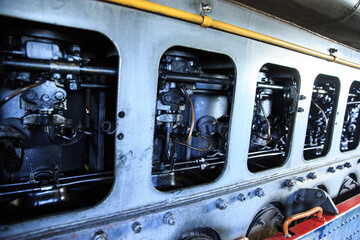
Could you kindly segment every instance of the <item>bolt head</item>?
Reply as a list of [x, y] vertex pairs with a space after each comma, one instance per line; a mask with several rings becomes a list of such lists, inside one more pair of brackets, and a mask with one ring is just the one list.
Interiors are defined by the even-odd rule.
[[165, 224], [174, 225], [175, 225], [176, 221], [175, 215], [171, 214], [173, 213], [167, 212], [164, 216], [163, 221]]
[[65, 96], [63, 92], [58, 91], [57, 93], [56, 91], [55, 95], [54, 93], [55, 99], [59, 100], [63, 100]]
[[217, 199], [216, 203], [216, 207], [220, 209], [221, 210], [223, 210], [227, 208], [227, 202], [224, 200], [220, 198], [218, 199]]
[[50, 100], [50, 96], [46, 94], [43, 94], [41, 97], [41, 99], [45, 102], [49, 101]]
[[239, 194], [237, 197], [238, 200], [242, 202], [246, 200], [246, 196], [243, 194]]
[[108, 238], [106, 233], [102, 230], [99, 230], [95, 231], [92, 235], [91, 240], [107, 240]]
[[303, 177], [298, 177], [296, 180], [300, 182], [304, 182], [305, 180], [305, 178]]
[[322, 198], [324, 196], [322, 192], [321, 191], [317, 191], [315, 194], [315, 197], [318, 198]]
[[314, 179], [313, 180], [317, 178], [317, 176], [315, 172], [311, 172], [306, 176], [310, 179]]
[[285, 182], [285, 186], [291, 188], [295, 185], [295, 182], [292, 180], [286, 180]]
[[353, 167], [352, 166], [350, 162], [346, 162], [344, 165], [344, 167], [349, 168]]
[[261, 198], [261, 197], [265, 196], [265, 192], [262, 188], [258, 188], [255, 190], [255, 194], [256, 196]]
[[142, 230], [142, 224], [138, 223], [140, 222], [135, 222], [132, 226], [133, 231], [136, 233], [140, 233]]

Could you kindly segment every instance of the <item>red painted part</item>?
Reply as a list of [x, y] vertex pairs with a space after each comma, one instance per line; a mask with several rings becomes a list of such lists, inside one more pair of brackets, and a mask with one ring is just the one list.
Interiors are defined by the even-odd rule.
[[360, 206], [360, 194], [357, 195], [341, 203], [336, 206], [339, 212], [339, 215], [332, 215], [324, 214], [322, 218], [321, 219], [317, 218], [312, 218], [305, 221], [291, 228], [290, 227], [290, 231], [295, 234], [291, 237], [287, 238], [281, 233], [280, 232], [275, 235], [271, 237], [266, 239], [267, 240], [294, 240], [305, 235], [310, 232], [313, 231], [329, 222], [334, 219], [340, 217], [341, 215], [354, 208]]

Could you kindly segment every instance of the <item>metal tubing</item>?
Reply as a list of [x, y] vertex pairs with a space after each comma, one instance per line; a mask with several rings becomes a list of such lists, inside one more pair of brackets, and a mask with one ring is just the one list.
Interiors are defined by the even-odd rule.
[[260, 88], [270, 89], [277, 90], [282, 90], [286, 91], [290, 90], [290, 87], [288, 86], [284, 86], [278, 85], [266, 84], [261, 83], [257, 84], [257, 87]]
[[195, 76], [180, 74], [167, 73], [160, 76], [162, 80], [174, 82], [196, 83], [204, 83], [213, 84], [228, 85], [230, 84], [230, 80], [226, 78], [227, 79], [217, 78], [207, 77], [199, 76]]
[[106, 2], [110, 2], [137, 9], [181, 20], [193, 23], [198, 24], [204, 27], [208, 27], [230, 33], [249, 38], [267, 43], [312, 56], [325, 60], [348, 66], [355, 68], [360, 69], [360, 64], [346, 60], [338, 58], [332, 55], [324, 53], [289, 42], [266, 35], [249, 30], [233, 25], [212, 19], [208, 16], [202, 16], [177, 9], [169, 7], [159, 4], [150, 2], [143, 0], [101, 0]]
[[299, 213], [288, 218], [286, 220], [283, 225], [283, 231], [285, 236], [288, 237], [289, 237], [289, 233], [288, 228], [290, 223], [296, 220], [306, 217], [308, 217], [316, 213], [318, 218], [322, 218], [323, 210], [321, 207], [316, 207], [310, 210], [305, 212]]
[[117, 71], [113, 68], [98, 67], [90, 66], [86, 66], [82, 67], [74, 63], [62, 62], [58, 61], [40, 60], [36, 60], [28, 59], [24, 60], [18, 59], [7, 59], [2, 62], [4, 66], [25, 70], [40, 71], [49, 71], [53, 73], [59, 73], [78, 74], [83, 73], [103, 75], [110, 76], [115, 76]]

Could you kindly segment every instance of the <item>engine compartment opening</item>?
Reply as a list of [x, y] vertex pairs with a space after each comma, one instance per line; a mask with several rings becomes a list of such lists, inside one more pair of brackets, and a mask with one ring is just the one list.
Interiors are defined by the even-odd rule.
[[328, 153], [330, 146], [333, 127], [335, 119], [340, 86], [339, 79], [335, 77], [321, 74], [320, 73], [315, 80], [313, 87], [313, 91], [310, 110], [307, 127], [304, 149], [304, 156], [305, 160], [312, 160], [324, 156]]
[[272, 64], [265, 64], [260, 70], [258, 76], [255, 102], [254, 107], [248, 158], [247, 164], [249, 171], [254, 172], [271, 169], [282, 165], [285, 161], [288, 155], [297, 106], [299, 96], [300, 80], [300, 76], [296, 69], [281, 66]]
[[106, 197], [112, 187], [113, 179], [115, 143], [114, 132], [105, 131], [104, 126], [115, 126], [116, 116], [116, 109], [117, 75], [119, 56], [114, 45], [107, 37], [95, 32], [2, 17], [0, 23], [2, 30], [0, 34], [1, 44], [0, 50], [1, 60], [0, 99], [0, 221], [6, 223], [51, 213], [94, 205]]
[[167, 191], [210, 182], [216, 179], [223, 171], [227, 156], [229, 126], [230, 122], [233, 97], [235, 67], [231, 59], [223, 54], [214, 53], [182, 47], [173, 47], [166, 51], [160, 60], [157, 97], [153, 157], [152, 180], [155, 188], [161, 191]]

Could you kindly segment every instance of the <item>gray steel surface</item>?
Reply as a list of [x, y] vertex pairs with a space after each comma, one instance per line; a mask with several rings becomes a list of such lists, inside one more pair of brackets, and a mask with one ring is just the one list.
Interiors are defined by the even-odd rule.
[[[319, 185], [325, 185], [331, 197], [336, 197], [343, 179], [351, 173], [359, 176], [359, 147], [354, 151], [341, 152], [339, 148], [348, 92], [352, 81], [358, 80], [359, 70], [304, 55], [260, 42], [165, 17], [104, 2], [81, 0], [77, 1], [3, 0], [0, 4], [0, 15], [99, 32], [113, 41], [119, 52], [117, 112], [124, 111], [125, 117], [116, 119], [116, 135], [123, 134], [123, 138], [116, 141], [114, 185], [108, 197], [95, 206], [63, 213], [59, 213], [8, 225], [0, 226], [0, 239], [38, 239], [42, 238], [57, 239], [91, 239], [92, 234], [100, 229], [106, 233], [109, 239], [178, 239], [181, 234], [199, 227], [209, 227], [218, 232], [222, 239], [233, 239], [245, 235], [252, 220], [263, 205], [277, 201], [291, 207], [292, 202], [286, 203], [289, 196], [301, 188], [312, 188]], [[157, 191], [151, 181], [154, 128], [159, 60], [165, 51], [174, 46], [182, 46], [228, 55], [236, 66], [235, 90], [230, 127], [227, 162], [220, 177], [213, 182], [189, 188], [168, 192]], [[288, 158], [283, 166], [252, 174], [247, 168], [247, 162], [257, 76], [260, 68], [268, 63], [294, 68], [300, 73], [300, 94], [307, 97], [297, 105], [305, 110], [297, 114]], [[359, 53], [305, 31], [225, 1], [207, 0], [212, 7], [209, 17], [324, 52], [333, 47], [338, 49], [336, 56], [360, 63]], [[330, 149], [326, 156], [307, 162], [303, 157], [303, 148], [314, 80], [319, 73], [338, 77], [341, 82], [340, 94]], [[200, 1], [158, 0], [155, 2], [198, 14]], [[327, 171], [329, 165], [334, 167], [349, 161], [354, 166], [331, 173]], [[174, 224], [164, 223], [164, 217], [169, 211], [177, 219]], [[283, 182], [288, 179], [296, 180], [293, 188], [283, 188]], [[227, 207], [222, 210], [217, 207], [219, 197], [227, 202]], [[261, 197], [256, 196], [255, 191], [260, 186], [266, 194]], [[310, 171], [317, 173], [317, 179], [306, 178]], [[246, 196], [245, 202], [238, 199], [239, 193]], [[304, 181], [297, 181], [298, 177], [306, 177]]]

